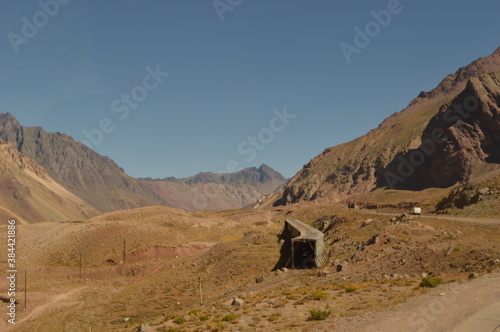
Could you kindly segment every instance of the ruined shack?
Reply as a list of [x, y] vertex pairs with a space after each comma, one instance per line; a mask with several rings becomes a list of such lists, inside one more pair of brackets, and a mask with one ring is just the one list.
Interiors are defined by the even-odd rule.
[[327, 263], [323, 254], [324, 248], [324, 234], [320, 231], [298, 220], [291, 219], [285, 221], [284, 227], [278, 236], [280, 241], [283, 243], [280, 251], [281, 255], [280, 259], [274, 268], [277, 269], [285, 267], [294, 269], [297, 268], [311, 268], [324, 266]]

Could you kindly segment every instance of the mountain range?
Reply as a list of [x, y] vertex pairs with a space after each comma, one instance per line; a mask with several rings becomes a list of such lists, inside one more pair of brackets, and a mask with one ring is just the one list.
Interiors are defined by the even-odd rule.
[[[138, 179], [129, 176], [110, 158], [100, 155], [83, 144], [64, 134], [47, 132], [40, 127], [23, 127], [11, 113], [0, 113], [0, 139], [2, 143], [1, 159], [4, 164], [9, 164], [1, 174], [5, 185], [0, 188], [0, 206], [28, 220], [36, 221], [51, 220], [81, 219], [99, 213], [155, 205], [188, 209], [221, 209], [240, 208], [253, 202], [260, 196], [273, 192], [283, 186], [286, 181], [282, 175], [265, 165], [258, 168], [248, 168], [232, 174], [201, 173], [186, 179], [178, 179], [168, 178], [164, 180]], [[32, 185], [27, 185], [26, 174], [36, 186], [44, 186], [48, 182], [60, 187], [56, 192], [45, 195], [39, 193], [36, 205], [33, 200]], [[44, 205], [57, 206], [51, 203], [47, 195], [55, 197], [61, 202], [58, 214]], [[65, 198], [70, 196], [76, 205], [71, 209]], [[21, 160], [31, 168], [17, 165], [15, 160]], [[33, 176], [31, 169], [37, 170]]]
[[11, 113], [0, 113], [0, 215], [16, 215], [27, 221], [82, 219], [99, 213], [155, 205], [191, 210], [212, 209], [217, 210], [243, 208], [255, 202], [254, 207], [278, 206], [320, 200], [337, 202], [374, 191], [387, 189], [422, 190], [428, 188], [447, 188], [494, 172], [500, 168], [500, 47], [493, 54], [479, 59], [449, 75], [431, 91], [421, 92], [404, 110], [395, 113], [365, 135], [352, 141], [329, 148], [309, 162], [289, 181], [267, 165], [244, 169], [236, 173], [220, 174], [205, 172], [183, 179], [169, 177], [158, 179], [129, 177], [113, 160], [99, 154], [65, 134], [47, 132], [40, 127], [23, 127]]

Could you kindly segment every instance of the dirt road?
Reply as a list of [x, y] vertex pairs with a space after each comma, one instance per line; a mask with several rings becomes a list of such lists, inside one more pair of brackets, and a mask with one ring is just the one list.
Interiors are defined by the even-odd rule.
[[73, 296], [86, 287], [81, 287], [59, 294], [53, 296], [49, 298], [43, 303], [35, 307], [30, 311], [21, 319], [14, 325], [10, 325], [3, 321], [0, 321], [0, 331], [8, 331], [15, 327], [19, 327], [23, 323], [44, 313], [49, 309], [64, 306], [66, 302], [70, 300]]
[[315, 331], [343, 331], [374, 332], [378, 331], [391, 332], [494, 332], [500, 331], [500, 273], [496, 272], [461, 284], [456, 283], [441, 285], [425, 294], [410, 299], [406, 302], [377, 313], [368, 313], [349, 318], [341, 318], [332, 322], [318, 325]]
[[[470, 222], [477, 223], [491, 224], [500, 225], [500, 219], [494, 218], [488, 218], [466, 217], [461, 217], [442, 215], [422, 215], [418, 216], [412, 216], [418, 218], [432, 219], [436, 219], [456, 221]], [[393, 216], [400, 216], [402, 213], [388, 213], [374, 212], [362, 211], [362, 213], [382, 215]]]

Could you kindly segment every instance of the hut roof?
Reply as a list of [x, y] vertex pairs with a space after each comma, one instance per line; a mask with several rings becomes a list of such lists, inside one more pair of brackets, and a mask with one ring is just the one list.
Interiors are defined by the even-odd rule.
[[298, 230], [300, 234], [299, 236], [292, 239], [293, 242], [297, 241], [306, 240], [318, 240], [323, 238], [324, 234], [320, 231], [298, 220], [292, 219], [288, 220], [284, 221], [289, 224], [297, 230]]

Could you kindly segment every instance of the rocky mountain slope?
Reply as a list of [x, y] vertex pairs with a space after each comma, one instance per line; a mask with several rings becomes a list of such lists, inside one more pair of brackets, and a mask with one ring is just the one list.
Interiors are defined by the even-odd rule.
[[388, 188], [416, 190], [431, 187], [448, 187], [460, 181], [464, 181], [497, 168], [500, 161], [500, 83], [499, 79], [500, 65], [500, 48], [489, 56], [478, 60], [448, 76], [432, 91], [422, 92], [403, 111], [395, 113], [373, 130], [356, 140], [327, 149], [308, 163], [294, 176], [283, 190], [260, 200], [258, 205], [282, 205], [319, 199], [338, 201], [355, 194], [362, 194], [377, 188]]
[[[13, 149], [34, 160], [50, 178], [98, 212], [105, 212], [147, 206], [159, 205], [187, 209], [215, 209], [213, 210], [240, 208], [253, 202], [261, 196], [278, 190], [287, 182], [283, 176], [264, 164], [259, 168], [248, 168], [236, 173], [226, 174], [202, 173], [184, 179], [166, 178], [162, 180], [136, 179], [129, 176], [112, 160], [99, 154], [67, 135], [47, 132], [40, 127], [24, 127], [10, 113], [0, 113], [0, 138], [12, 144]], [[41, 216], [33, 211], [30, 220], [40, 220]], [[19, 180], [13, 173], [9, 175], [0, 173], [13, 181]], [[71, 213], [62, 219], [72, 218], [75, 214]], [[12, 212], [20, 211], [17, 206]]]
[[0, 139], [0, 213], [2, 223], [16, 217], [18, 222], [30, 221], [35, 222], [48, 221], [81, 220], [98, 213], [92, 208], [82, 200], [68, 191], [51, 178], [44, 168], [30, 158], [19, 152], [10, 144]]
[[218, 210], [240, 208], [250, 204], [254, 202], [263, 195], [271, 193], [282, 188], [287, 181], [282, 175], [266, 165], [262, 165], [258, 168], [252, 167], [234, 173], [218, 174], [207, 172], [200, 173], [194, 176], [182, 179], [171, 178], [151, 180], [153, 179], [141, 179], [141, 182], [152, 190], [172, 205], [178, 208], [189, 210], [209, 209]]
[[0, 138], [12, 144], [15, 148], [41, 165], [52, 178], [76, 196], [80, 198], [101, 212], [139, 207], [149, 205], [161, 205], [165, 203], [161, 198], [134, 178], [130, 177], [112, 160], [99, 154], [68, 136], [60, 133], [52, 133], [44, 131], [41, 127], [23, 127], [10, 113], [0, 113]]

